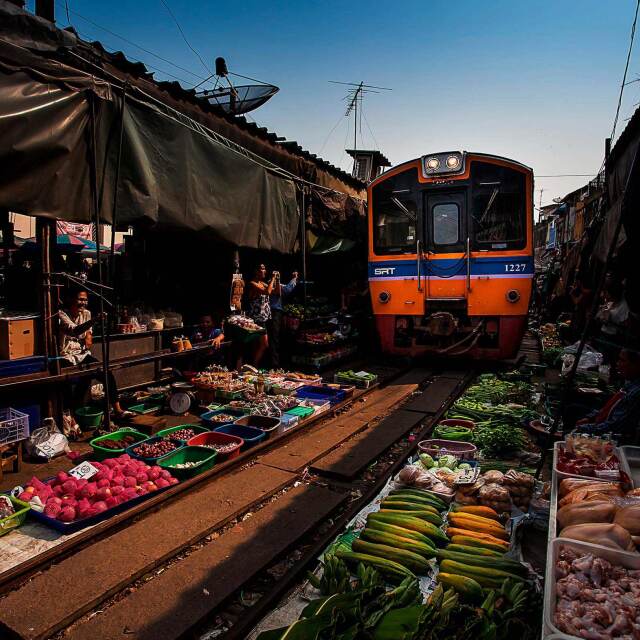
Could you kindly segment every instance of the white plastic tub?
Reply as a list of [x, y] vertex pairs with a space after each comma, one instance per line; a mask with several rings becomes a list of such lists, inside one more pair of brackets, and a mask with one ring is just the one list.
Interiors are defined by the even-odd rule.
[[544, 608], [544, 625], [550, 634], [557, 634], [557, 638], [576, 640], [583, 640], [578, 637], [565, 634], [558, 629], [553, 622], [556, 605], [556, 581], [555, 570], [561, 546], [567, 547], [579, 553], [590, 554], [607, 560], [613, 564], [629, 569], [640, 569], [640, 554], [616, 550], [589, 543], [560, 538], [554, 538], [548, 551], [545, 581]]

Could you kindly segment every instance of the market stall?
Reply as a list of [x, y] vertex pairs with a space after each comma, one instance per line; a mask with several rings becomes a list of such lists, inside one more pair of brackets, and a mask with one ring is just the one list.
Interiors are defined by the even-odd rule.
[[[84, 531], [141, 507], [167, 490], [203, 480], [229, 465], [238, 464], [258, 446], [276, 446], [293, 431], [308, 424], [362, 392], [354, 384], [323, 383], [319, 376], [293, 371], [266, 371], [245, 367], [242, 372], [229, 371], [224, 366], [215, 365], [193, 375], [190, 380], [165, 386], [151, 386], [131, 394], [125, 402], [134, 415], [129, 426], [95, 435], [89, 442], [90, 450], [81, 456], [73, 453], [65, 457], [69, 450], [56, 434], [42, 443], [42, 469], [16, 487], [6, 481], [0, 521], [1, 573], [14, 569], [34, 557], [72, 539]], [[52, 475], [46, 472], [48, 448], [58, 447], [63, 469]], [[360, 372], [373, 385], [374, 375]], [[166, 425], [170, 415], [173, 426]]]
[[[535, 638], [540, 636], [540, 590], [537, 575], [530, 565], [523, 562], [522, 531], [545, 502], [544, 487], [525, 469], [510, 468], [504, 473], [495, 468], [500, 460], [509, 468], [521, 463], [527, 437], [523, 428], [519, 438], [496, 447], [501, 429], [494, 423], [479, 428], [472, 420], [450, 418], [439, 421], [433, 438], [418, 443], [419, 454], [411, 456], [398, 474], [390, 479], [376, 498], [353, 518], [345, 530], [322, 554], [320, 566], [291, 600], [285, 601], [272, 618], [281, 625], [256, 636], [261, 640], [313, 636], [331, 628], [336, 637], [407, 638], [466, 637], [470, 634], [498, 638]], [[494, 376], [483, 377], [464, 394], [463, 406], [493, 399], [498, 407], [504, 394], [518, 389], [523, 397], [534, 390], [514, 382], [504, 383]], [[495, 438], [487, 438], [487, 430], [496, 430]], [[273, 627], [268, 617], [260, 628]]]

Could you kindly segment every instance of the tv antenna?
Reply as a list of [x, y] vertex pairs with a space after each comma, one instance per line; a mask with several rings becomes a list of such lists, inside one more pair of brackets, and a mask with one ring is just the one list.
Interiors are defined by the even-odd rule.
[[[277, 86], [235, 73], [229, 72], [224, 58], [218, 57], [215, 61], [215, 74], [210, 76], [194, 88], [194, 90], [215, 76], [216, 80], [213, 89], [200, 91], [196, 95], [207, 100], [210, 104], [219, 106], [226, 112], [232, 115], [241, 115], [254, 110], [261, 106], [280, 90]], [[256, 84], [234, 85], [228, 76], [234, 76], [248, 80]]]
[[[357, 150], [357, 143], [358, 129], [362, 132], [362, 117], [363, 111], [362, 107], [364, 94], [371, 93], [379, 93], [382, 91], [390, 91], [393, 89], [372, 85], [367, 85], [362, 81], [358, 83], [354, 83], [334, 81], [329, 81], [330, 83], [344, 85], [350, 87], [344, 99], [348, 102], [345, 116], [348, 117], [353, 114], [354, 130], [354, 151]], [[354, 163], [356, 162], [354, 157]]]

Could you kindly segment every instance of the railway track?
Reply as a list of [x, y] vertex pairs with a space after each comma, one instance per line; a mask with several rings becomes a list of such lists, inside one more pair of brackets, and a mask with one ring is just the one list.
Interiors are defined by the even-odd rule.
[[157, 502], [106, 529], [89, 533], [81, 540], [38, 559], [3, 581], [4, 596], [0, 602], [0, 630], [9, 638], [36, 640], [54, 637], [72, 640], [109, 638], [164, 639], [213, 636], [226, 629], [225, 638], [243, 638], [297, 580], [322, 549], [361, 507], [373, 498], [386, 481], [473, 377], [475, 372], [418, 369], [393, 374], [382, 387], [371, 390], [338, 409], [334, 415], [244, 455], [240, 466], [229, 466], [158, 498]]

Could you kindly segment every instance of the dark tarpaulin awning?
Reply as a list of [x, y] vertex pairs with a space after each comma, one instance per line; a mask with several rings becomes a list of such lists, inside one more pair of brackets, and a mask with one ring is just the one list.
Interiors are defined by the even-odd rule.
[[[214, 238], [243, 247], [291, 252], [297, 236], [298, 216], [294, 182], [277, 169], [175, 111], [153, 102], [132, 89], [126, 103], [118, 199], [118, 224], [148, 224], [160, 229], [178, 228], [211, 233]], [[6, 42], [0, 42], [0, 167], [0, 206], [15, 212], [79, 222], [92, 221], [89, 161], [91, 150], [91, 100], [95, 98], [98, 176], [102, 221], [111, 222], [119, 134], [121, 89]]]
[[366, 201], [335, 191], [324, 191], [317, 189], [312, 189], [310, 204], [307, 210], [306, 222], [308, 227], [319, 233], [329, 232], [335, 235], [346, 237], [354, 240], [366, 238]]

